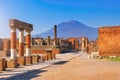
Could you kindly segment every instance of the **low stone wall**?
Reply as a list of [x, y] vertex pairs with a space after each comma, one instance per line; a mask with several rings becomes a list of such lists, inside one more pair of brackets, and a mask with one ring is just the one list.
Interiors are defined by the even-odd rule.
[[0, 57], [6, 57], [7, 55], [8, 54], [4, 51], [0, 51]]
[[32, 64], [46, 61], [47, 60], [51, 60], [56, 58], [56, 54], [49, 52], [51, 53], [41, 54], [33, 54], [30, 56], [25, 56], [17, 57], [17, 59], [15, 60], [9, 58], [3, 59], [1, 57], [0, 62], [0, 71], [3, 71], [7, 69], [5, 68], [17, 68], [19, 66], [23, 66]]
[[5, 59], [0, 59], [0, 71], [5, 71], [7, 66], [7, 63]]
[[[32, 52], [30, 53], [35, 54], [46, 54], [46, 50], [43, 50], [35, 49], [30, 51]], [[52, 49], [52, 53], [56, 54], [60, 54], [61, 53], [60, 49]]]

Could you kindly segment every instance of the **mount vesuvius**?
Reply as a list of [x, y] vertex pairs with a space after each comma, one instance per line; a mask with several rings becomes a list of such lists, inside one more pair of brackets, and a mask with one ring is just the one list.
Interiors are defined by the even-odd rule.
[[[97, 37], [98, 33], [97, 28], [90, 27], [76, 20], [71, 20], [73, 21], [63, 22], [57, 25], [57, 36], [60, 38], [64, 37], [62, 38], [76, 37], [87, 37], [91, 40], [95, 40]], [[53, 38], [54, 34], [54, 29], [53, 28], [45, 32], [38, 34], [37, 34], [32, 37], [40, 37], [47, 38], [48, 35], [51, 35], [49, 36]]]

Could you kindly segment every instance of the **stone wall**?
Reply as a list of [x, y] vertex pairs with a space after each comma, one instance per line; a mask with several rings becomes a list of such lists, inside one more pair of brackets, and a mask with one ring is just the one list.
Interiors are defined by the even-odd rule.
[[116, 56], [120, 56], [120, 26], [113, 26], [111, 27], [102, 27], [98, 29], [98, 46], [99, 52], [101, 56], [111, 56], [115, 55]]
[[94, 41], [90, 41], [88, 47], [87, 53], [90, 54], [93, 52], [98, 52], [98, 47], [97, 40], [92, 40]]
[[49, 45], [51, 46], [45, 45], [47, 46], [43, 45], [45, 46], [32, 46], [31, 49], [31, 53], [34, 54], [46, 54], [46, 50], [47, 50], [51, 49], [52, 51], [52, 53], [56, 53], [57, 54], [61, 53], [60, 49], [55, 47], [56, 46]]
[[[30, 53], [35, 54], [46, 54], [47, 53], [46, 50], [35, 49], [30, 51], [32, 52]], [[52, 49], [52, 53], [59, 54], [61, 53], [60, 49]]]
[[0, 39], [0, 50], [3, 50], [3, 41], [4, 40]]
[[0, 57], [3, 57], [10, 56], [10, 39], [1, 39], [0, 42]]

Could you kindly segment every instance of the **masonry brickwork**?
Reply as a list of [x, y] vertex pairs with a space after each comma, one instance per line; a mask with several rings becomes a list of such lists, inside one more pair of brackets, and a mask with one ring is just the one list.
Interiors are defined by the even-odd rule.
[[98, 29], [98, 44], [99, 54], [102, 56], [120, 56], [120, 26], [113, 26], [109, 27], [102, 27]]

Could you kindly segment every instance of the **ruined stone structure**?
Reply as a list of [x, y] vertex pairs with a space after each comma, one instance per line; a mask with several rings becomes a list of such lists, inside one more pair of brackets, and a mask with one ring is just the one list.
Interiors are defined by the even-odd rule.
[[91, 40], [93, 41], [89, 41], [89, 46], [88, 44], [89, 49], [88, 49], [87, 53], [91, 54], [93, 52], [98, 52], [98, 41], [96, 40]]
[[3, 50], [3, 41], [4, 40], [0, 39], [0, 50]]
[[0, 50], [0, 57], [5, 57], [10, 55], [10, 39], [1, 39], [0, 44], [1, 49]]
[[27, 23], [14, 19], [10, 19], [9, 24], [11, 31], [11, 59], [16, 59], [17, 55], [16, 48], [16, 29], [20, 30], [19, 31], [19, 56], [24, 56], [24, 29], [26, 32], [26, 56], [29, 56], [30, 54], [30, 43], [31, 37], [30, 33], [33, 29], [33, 28], [32, 24]]
[[40, 46], [45, 45], [45, 42], [43, 38], [37, 38], [39, 37], [36, 38], [32, 38], [32, 45], [42, 45]]
[[120, 26], [112, 26], [108, 27], [102, 27], [98, 29], [98, 46], [99, 54], [102, 56], [120, 56]]
[[50, 36], [48, 36], [48, 40], [47, 45], [50, 45], [51, 40], [50, 42]]
[[[2, 57], [1, 56], [0, 63], [0, 70], [6, 70], [6, 68], [16, 68], [17, 66], [21, 66], [37, 63], [42, 61], [43, 63], [46, 59], [47, 60], [55, 59], [55, 54], [60, 53], [60, 51], [57, 44], [52, 46], [51, 47], [51, 43], [53, 44], [55, 41], [55, 39], [51, 40], [49, 35], [48, 38], [49, 39], [36, 38], [32, 38], [31, 40], [31, 34], [30, 34], [33, 29], [33, 28], [32, 24], [31, 24], [24, 22], [14, 19], [10, 19], [9, 24], [11, 31], [11, 39], [0, 39], [0, 55], [1, 53], [2, 52], [2, 55], [5, 54], [5, 53], [3, 53], [4, 52], [6, 52], [6, 54], [5, 56], [6, 58], [7, 54], [10, 54], [10, 59], [6, 59]], [[19, 32], [19, 38], [16, 37], [16, 33], [17, 29]], [[24, 30], [26, 33], [26, 37], [24, 37]], [[56, 38], [56, 44], [57, 42], [57, 36]], [[31, 45], [32, 43], [32, 47]]]
[[72, 46], [71, 47], [72, 50], [76, 50], [87, 51], [88, 49], [88, 42], [89, 44], [88, 38], [83, 37], [81, 38], [68, 38], [68, 41], [71, 42]]
[[54, 45], [57, 45], [57, 27], [58, 26], [54, 25]]

